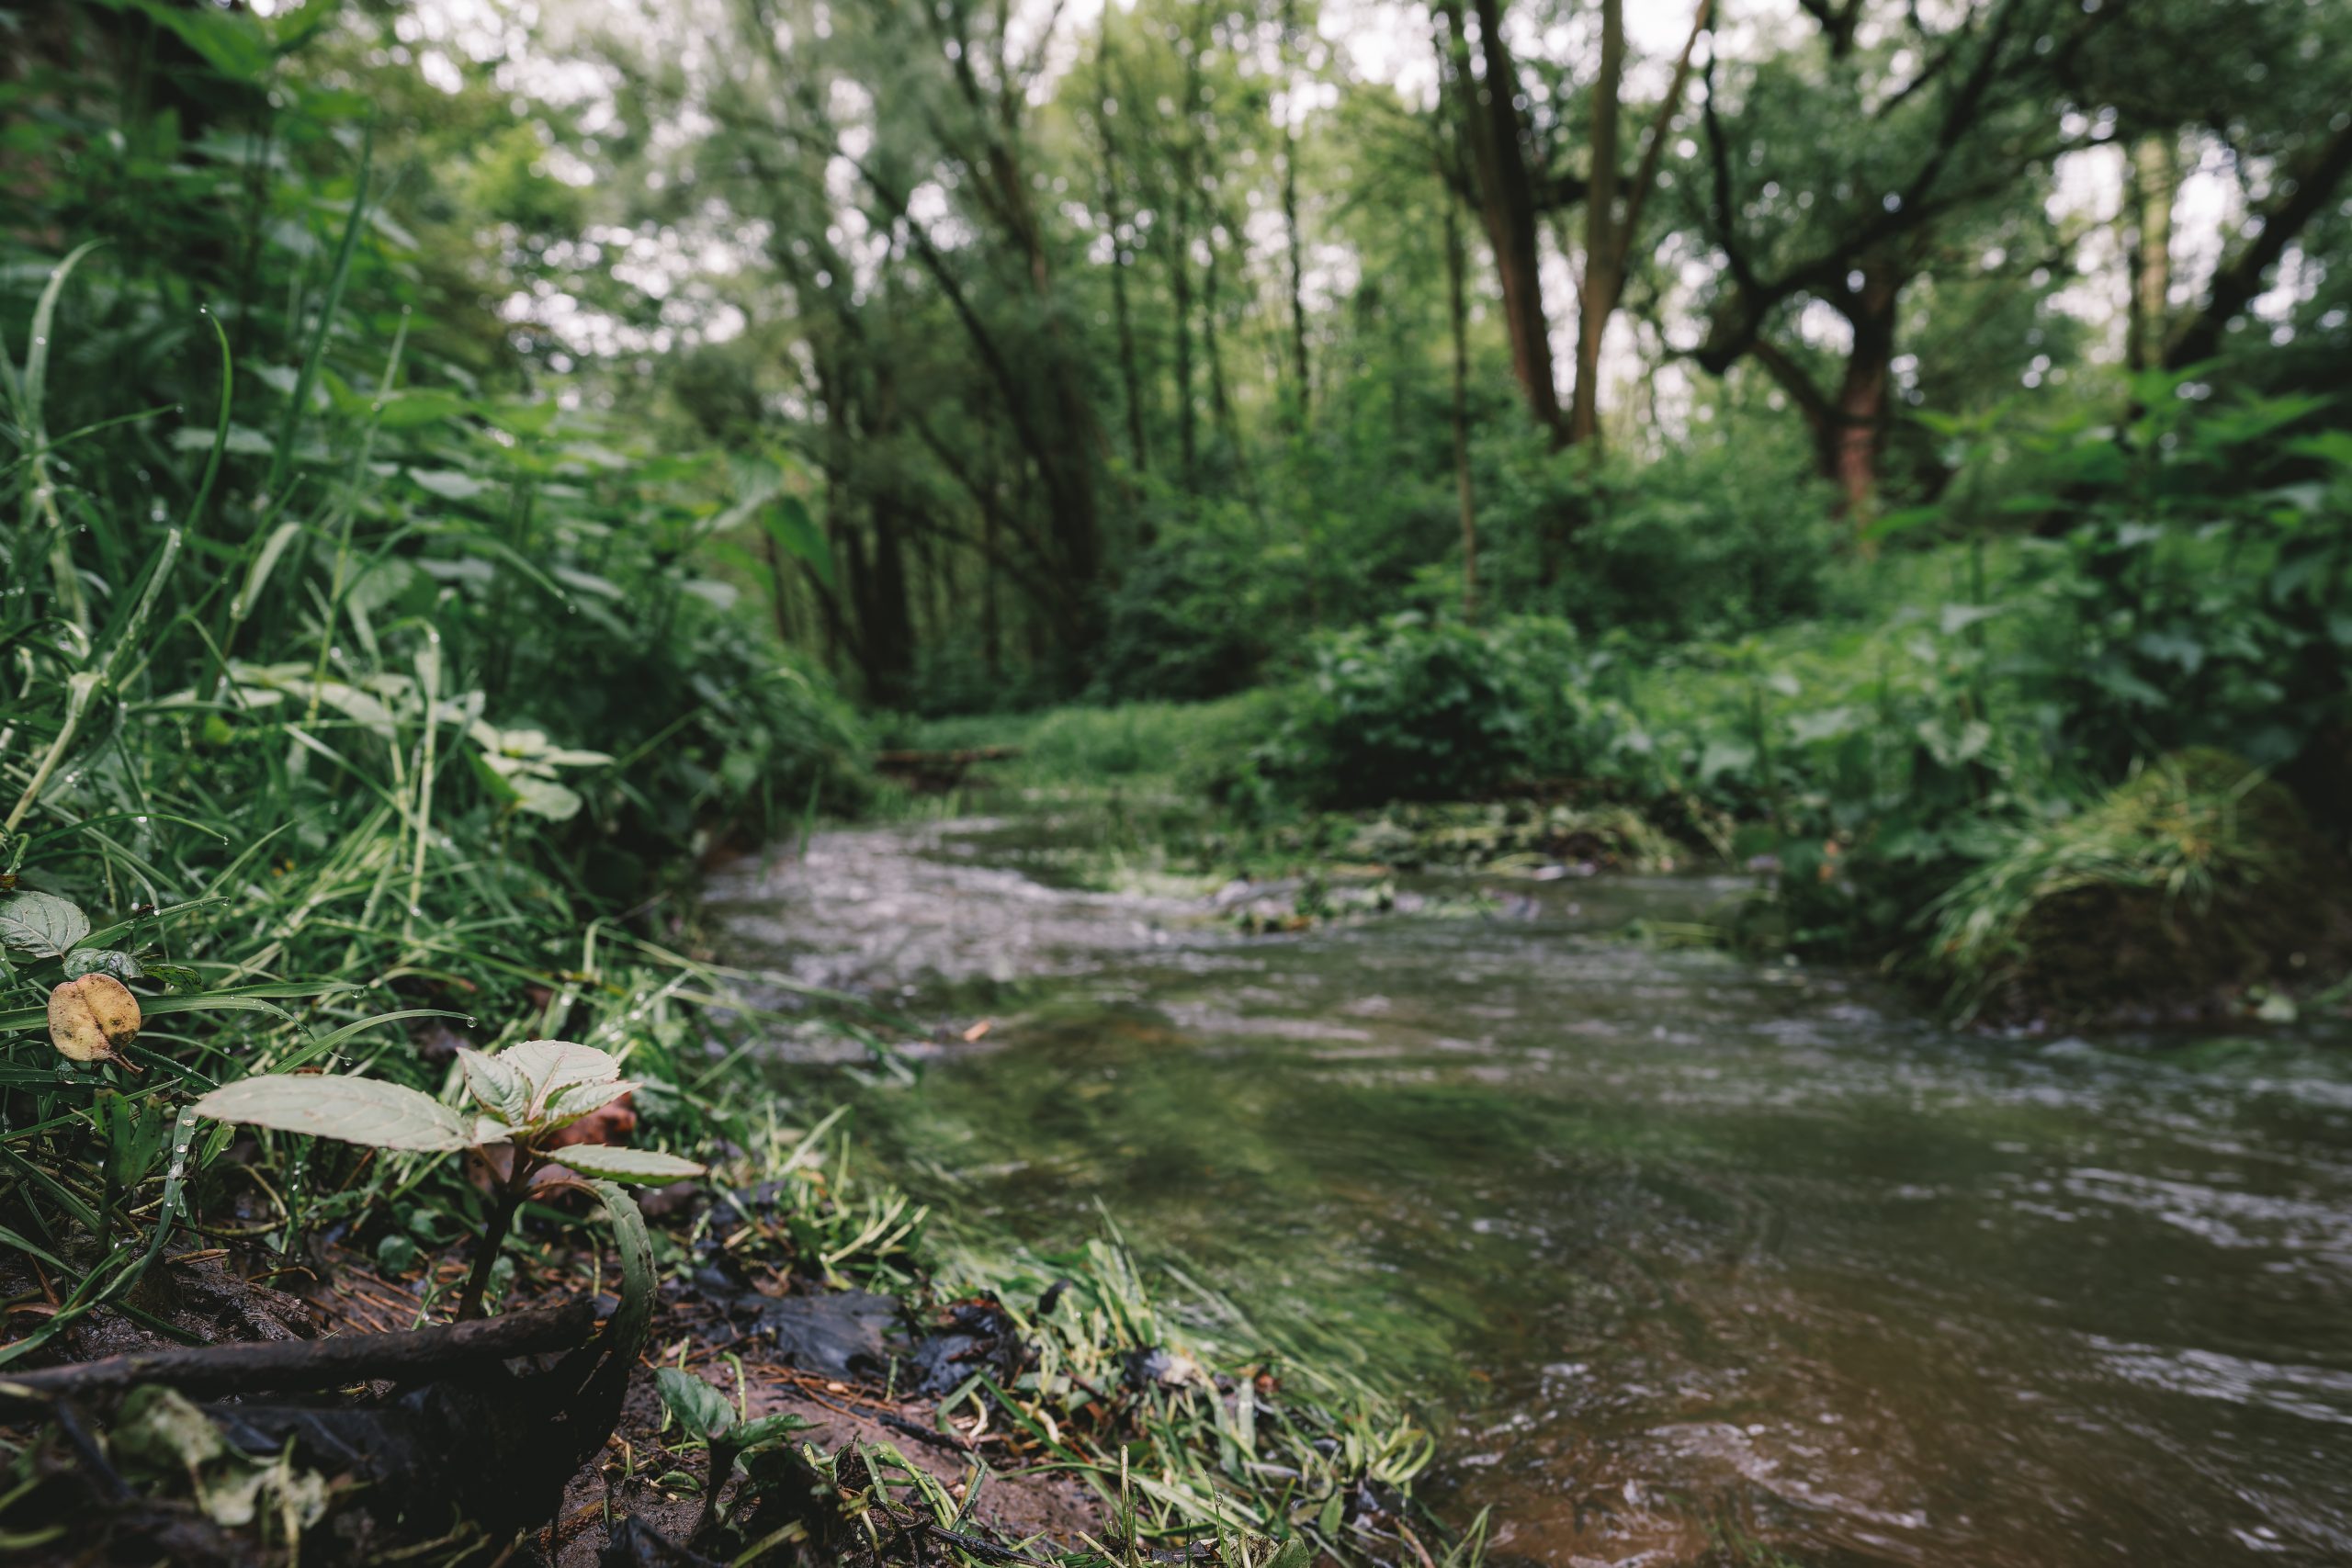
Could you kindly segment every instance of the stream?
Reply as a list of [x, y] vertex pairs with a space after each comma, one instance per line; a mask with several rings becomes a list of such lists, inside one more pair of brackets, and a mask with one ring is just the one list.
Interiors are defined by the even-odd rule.
[[2352, 1047], [2342, 1025], [2091, 1039], [1955, 1034], [1872, 978], [1625, 939], [1628, 919], [1690, 919], [1740, 884], [1705, 877], [1461, 878], [1453, 890], [1509, 889], [1487, 914], [1393, 915], [1295, 935], [1244, 937], [1203, 897], [1091, 893], [1063, 885], [1050, 822], [970, 821], [842, 831], [719, 875], [707, 895], [739, 956], [824, 986], [865, 987], [920, 1019], [994, 1020], [986, 1038], [930, 1054], [915, 1084], [866, 1090], [857, 1124], [918, 1192], [1055, 1247], [1100, 1233], [1099, 1199], [1146, 1258], [1177, 1257], [1253, 1311], [1361, 1347], [1368, 1366], [1417, 1393], [1445, 1441], [1427, 1494], [1455, 1517], [1493, 1505], [1497, 1560], [1561, 1564], [2310, 1564], [2352, 1562]]

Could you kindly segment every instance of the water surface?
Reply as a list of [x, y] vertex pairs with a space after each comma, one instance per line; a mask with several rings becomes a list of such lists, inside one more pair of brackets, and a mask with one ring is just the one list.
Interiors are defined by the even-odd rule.
[[1502, 1557], [1548, 1563], [2292, 1564], [2352, 1562], [2352, 1043], [2314, 1028], [2197, 1037], [2004, 1040], [1946, 1032], [1868, 980], [1623, 940], [1628, 919], [1686, 916], [1728, 890], [1706, 880], [1594, 878], [1513, 884], [1490, 917], [1389, 919], [1297, 936], [1240, 938], [1198, 897], [1092, 895], [1051, 885], [1035, 829], [977, 823], [820, 836], [801, 863], [742, 868], [712, 895], [746, 953], [821, 983], [887, 989], [908, 1007], [997, 1017], [983, 1044], [942, 1052], [916, 1086], [875, 1096], [864, 1125], [939, 1195], [1046, 1244], [1092, 1234], [1099, 1196], [1144, 1251], [1181, 1251], [1248, 1304], [1357, 1340], [1374, 1362], [1415, 1382], [1453, 1430], [1436, 1488], [1498, 1510]]

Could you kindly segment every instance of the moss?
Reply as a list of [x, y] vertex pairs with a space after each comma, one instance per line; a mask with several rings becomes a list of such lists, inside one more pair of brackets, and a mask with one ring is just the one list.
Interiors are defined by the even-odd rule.
[[2000, 1021], [2151, 1021], [2207, 1013], [2232, 1004], [2249, 987], [2316, 978], [2352, 956], [2352, 908], [2347, 908], [2341, 859], [2313, 829], [2291, 794], [2243, 761], [2218, 750], [2194, 749], [2152, 764], [2075, 818], [2026, 832], [1935, 902], [1926, 966], [1962, 1014]]

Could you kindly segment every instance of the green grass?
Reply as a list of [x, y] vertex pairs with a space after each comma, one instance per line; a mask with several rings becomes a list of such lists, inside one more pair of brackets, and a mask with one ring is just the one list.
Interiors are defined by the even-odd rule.
[[1093, 786], [1197, 791], [1238, 770], [1276, 721], [1282, 699], [1278, 691], [1261, 690], [1203, 704], [1142, 703], [1106, 707], [1068, 706], [1014, 715], [980, 715], [898, 723], [886, 731], [888, 744], [914, 750], [950, 750], [1009, 745], [1019, 751], [1017, 758], [987, 766], [989, 782], [1013, 789], [1082, 789]]
[[[168, 1247], [220, 1240], [288, 1256], [325, 1234], [402, 1265], [479, 1229], [482, 1200], [450, 1162], [264, 1132], [232, 1158], [230, 1128], [194, 1123], [182, 1108], [209, 1088], [253, 1073], [323, 1070], [455, 1092], [422, 1043], [446, 1030], [487, 1049], [531, 1037], [569, 1037], [613, 1053], [639, 1089], [639, 1142], [718, 1161], [723, 1182], [780, 1182], [775, 1261], [813, 1282], [1000, 1298], [1046, 1348], [1046, 1366], [1017, 1387], [957, 1391], [1038, 1430], [1046, 1461], [1092, 1477], [1142, 1542], [1248, 1528], [1348, 1548], [1332, 1509], [1358, 1477], [1408, 1482], [1430, 1447], [1391, 1394], [1306, 1354], [1287, 1356], [1253, 1429], [1204, 1382], [1147, 1389], [1108, 1414], [1086, 1390], [1118, 1381], [1128, 1353], [1180, 1343], [1209, 1375], [1249, 1377], [1280, 1348], [1194, 1287], [1157, 1285], [1114, 1244], [1049, 1260], [996, 1249], [991, 1263], [865, 1163], [823, 1105], [776, 1089], [744, 1060], [772, 1021], [741, 1000], [744, 975], [691, 956], [690, 859], [722, 836], [776, 832], [828, 801], [858, 798], [854, 734], [827, 694], [744, 617], [715, 610], [669, 542], [695, 523], [690, 480], [650, 462], [580, 483], [571, 454], [613, 434], [566, 423], [505, 442], [494, 406], [425, 435], [387, 429], [368, 399], [304, 436], [303, 481], [269, 502], [254, 481], [277, 461], [261, 452], [225, 458], [216, 497], [164, 524], [106, 488], [122, 466], [42, 436], [47, 380], [38, 356], [9, 376], [6, 436], [19, 455], [0, 468], [0, 557], [23, 590], [0, 598], [0, 926], [14, 935], [0, 961], [0, 1240], [42, 1261], [62, 1311], [14, 1320], [0, 1363], [40, 1354], [91, 1313], [120, 1312], [160, 1330], [135, 1295]], [[1204, 709], [1047, 716], [1019, 733], [1036, 775], [1173, 786], [1247, 743], [1254, 700]], [[122, 1063], [62, 1059], [45, 1027], [49, 991], [85, 967], [127, 978], [146, 1016]], [[517, 1245], [533, 1266], [563, 1268], [569, 1235], [542, 1233]], [[422, 506], [410, 474], [425, 459], [451, 495]], [[188, 494], [205, 496], [217, 444], [189, 454]], [[1033, 1307], [1059, 1276], [1074, 1280], [1052, 1314]], [[228, 368], [220, 416], [251, 392]], [[845, 1007], [836, 1026], [865, 1034], [871, 1015]], [[1223, 1334], [1186, 1331], [1172, 1299]], [[46, 350], [62, 279], [40, 319]], [[535, 547], [513, 547], [525, 512]]]
[[2217, 752], [2193, 751], [2161, 760], [2079, 814], [2019, 830], [1991, 858], [1937, 899], [1920, 965], [1946, 988], [1956, 1011], [2001, 1019], [2096, 1017], [2115, 1005], [2203, 1007], [2251, 985], [2295, 981], [2346, 955], [2352, 918], [2340, 894], [2341, 863], [2315, 834], [2290, 794], [2243, 762]]

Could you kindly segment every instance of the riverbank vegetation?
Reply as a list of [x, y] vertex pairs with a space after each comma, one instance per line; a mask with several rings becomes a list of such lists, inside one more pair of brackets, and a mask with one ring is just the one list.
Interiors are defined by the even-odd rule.
[[[1316, 863], [1752, 868], [1762, 884], [1743, 939], [1893, 967], [1989, 1021], [2335, 1005], [2346, 953], [2352, 441], [2342, 395], [2352, 161], [2335, 4], [1982, 2], [1942, 16], [1857, 3], [1658, 20], [1605, 3], [930, 5], [723, 2], [638, 9], [83, 0], [0, 12], [0, 1392], [9, 1398], [0, 1536], [12, 1552], [383, 1557], [867, 1558], [1128, 1562], [1186, 1541], [1222, 1562], [1476, 1555], [1410, 1499], [1430, 1444], [1396, 1391], [1096, 1236], [1037, 1251], [922, 1213], [854, 1154], [817, 1081], [766, 1062], [759, 996], [880, 1048], [905, 1029], [885, 1006], [729, 967], [692, 897], [701, 868], [901, 797], [872, 754], [1013, 748], [972, 782], [1091, 795], [1134, 846], [1209, 878]], [[320, 1328], [435, 1331], [368, 1374], [223, 1388], [248, 1396], [379, 1381], [372, 1399], [237, 1413], [7, 1377], [185, 1341], [312, 1338]], [[564, 1362], [453, 1393], [472, 1320], [603, 1293], [618, 1304], [515, 1331]], [[350, 1105], [211, 1119], [249, 1084], [325, 1075]], [[673, 1170], [711, 1174], [638, 1203], [591, 1179]]]

